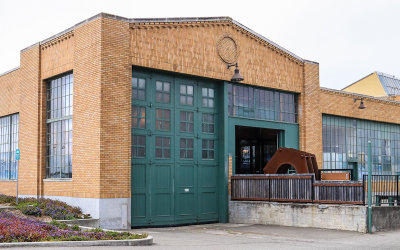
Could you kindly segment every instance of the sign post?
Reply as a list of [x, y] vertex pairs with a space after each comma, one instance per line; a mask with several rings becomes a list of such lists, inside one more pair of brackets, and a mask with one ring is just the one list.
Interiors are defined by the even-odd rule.
[[367, 182], [368, 188], [368, 232], [371, 233], [372, 233], [372, 195], [371, 184], [372, 166], [372, 158], [371, 141], [368, 141], [368, 184]]
[[[17, 164], [17, 190], [16, 201], [17, 206], [18, 204], [18, 190], [19, 174], [19, 164]], [[15, 160], [18, 161], [20, 160], [20, 149], [16, 149], [15, 156]]]

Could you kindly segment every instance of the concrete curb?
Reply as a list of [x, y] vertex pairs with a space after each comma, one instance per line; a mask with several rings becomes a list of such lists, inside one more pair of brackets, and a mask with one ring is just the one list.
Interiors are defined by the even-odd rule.
[[99, 219], [95, 219], [92, 218], [88, 219], [83, 219], [65, 220], [56, 220], [61, 223], [65, 223], [69, 225], [75, 225], [82, 226], [86, 227], [99, 228]]
[[1, 206], [0, 204], [0, 211], [15, 210], [16, 210], [16, 207], [14, 206]]
[[76, 247], [99, 246], [148, 246], [153, 244], [153, 236], [148, 236], [147, 238], [141, 239], [117, 240], [108, 240], [86, 241], [60, 241], [38, 242], [29, 242], [7, 243], [0, 243], [0, 248], [24, 247]]

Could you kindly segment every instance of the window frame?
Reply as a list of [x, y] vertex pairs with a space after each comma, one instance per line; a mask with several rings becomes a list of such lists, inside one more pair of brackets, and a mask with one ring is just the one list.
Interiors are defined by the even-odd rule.
[[[2, 162], [0, 160], [0, 181], [11, 181], [18, 180], [18, 169], [19, 161], [15, 159], [15, 152], [19, 147], [19, 113], [10, 114], [5, 116], [0, 117], [0, 158], [2, 153], [7, 159], [3, 163], [3, 167], [1, 166]], [[5, 121], [7, 118], [9, 121]], [[4, 121], [4, 127], [2, 124]]]
[[[166, 81], [156, 80], [155, 83], [155, 102], [161, 104], [171, 104], [171, 96], [172, 90], [171, 92], [172, 84], [172, 83], [168, 81]], [[159, 90], [157, 89], [157, 85], [160, 81], [161, 85], [161, 90]], [[165, 87], [167, 83], [169, 86], [169, 90], [165, 90]], [[161, 96], [161, 100], [158, 100], [157, 97], [159, 93]], [[168, 96], [168, 101], [165, 101], [165, 97]]]
[[[182, 133], [188, 133], [193, 134], [195, 129], [194, 121], [194, 117], [195, 115], [194, 111], [183, 110], [179, 110], [179, 132]], [[185, 130], [182, 130], [182, 125], [184, 126]], [[182, 115], [184, 115], [184, 119], [182, 119]], [[192, 118], [191, 122], [189, 118], [190, 117]]]
[[[72, 179], [72, 157], [73, 143], [72, 139], [73, 127], [73, 72], [70, 71], [45, 80], [46, 84], [46, 140], [45, 179], [66, 180]], [[54, 99], [67, 99], [67, 94], [68, 92], [69, 102], [69, 112], [61, 113], [56, 112], [56, 117], [51, 113], [59, 109], [59, 105], [61, 104], [61, 110], [68, 108], [62, 106], [67, 103], [62, 101], [56, 105], [57, 109], [53, 109], [52, 104], [55, 104]], [[54, 169], [59, 172], [59, 176], [51, 175]], [[53, 85], [57, 80], [57, 89], [55, 92]], [[54, 96], [56, 91], [59, 92]], [[68, 77], [68, 84], [66, 81]]]
[[[194, 89], [195, 89], [193, 85], [192, 84], [180, 83], [179, 86], [179, 103], [182, 105], [184, 105], [192, 107], [194, 106]], [[192, 88], [192, 92], [190, 95], [188, 92], [188, 87], [190, 87]], [[182, 87], [184, 87], [186, 92], [182, 93]], [[189, 98], [191, 98], [191, 104], [188, 103]], [[183, 97], [185, 101], [183, 104], [182, 101], [182, 97]]]

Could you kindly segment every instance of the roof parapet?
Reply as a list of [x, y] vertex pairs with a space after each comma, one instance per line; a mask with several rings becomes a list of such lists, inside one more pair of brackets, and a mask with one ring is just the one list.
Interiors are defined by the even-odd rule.
[[16, 67], [12, 69], [2, 73], [0, 73], [0, 77], [1, 77], [10, 73], [19, 69], [20, 69], [20, 67]]
[[324, 87], [320, 87], [320, 90], [328, 92], [333, 92], [345, 95], [363, 98], [368, 99], [369, 99], [386, 102], [397, 104], [399, 104], [400, 106], [400, 101], [397, 101], [384, 98], [377, 97], [366, 95], [350, 92], [345, 91], [341, 90], [332, 89]]
[[304, 63], [304, 59], [303, 59], [290, 51], [284, 48], [268, 39], [244, 25], [227, 16], [207, 17], [194, 17], [172, 18], [127, 18], [102, 12], [76, 24], [73, 26], [68, 28], [63, 31], [56, 34], [50, 37], [23, 49], [20, 51], [22, 52], [35, 46], [43, 44], [59, 37], [71, 31], [80, 26], [90, 22], [99, 18], [108, 18], [122, 21], [132, 23], [167, 23], [200, 22], [224, 22], [228, 21], [266, 42], [297, 60]]

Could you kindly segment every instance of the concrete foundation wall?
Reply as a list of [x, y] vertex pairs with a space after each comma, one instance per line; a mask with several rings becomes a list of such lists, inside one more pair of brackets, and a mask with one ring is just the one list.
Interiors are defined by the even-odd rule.
[[329, 229], [347, 230], [351, 231], [366, 232], [367, 228], [367, 210], [365, 206], [339, 205], [300, 204], [292, 203], [258, 202], [260, 201], [229, 201], [229, 221], [232, 223], [245, 223], [290, 226], [322, 228]]
[[396, 206], [394, 207], [372, 207], [372, 232], [379, 231], [383, 231], [396, 230], [400, 229], [400, 207]]
[[[99, 226], [104, 229], [131, 229], [130, 221], [131, 202], [130, 198], [99, 199], [97, 198], [79, 198], [75, 197], [55, 196], [43, 196], [43, 198], [47, 198], [55, 200], [63, 201], [72, 206], [77, 206], [81, 208], [84, 214], [90, 214], [92, 218], [99, 219]], [[20, 195], [20, 197], [37, 197], [30, 195]]]

